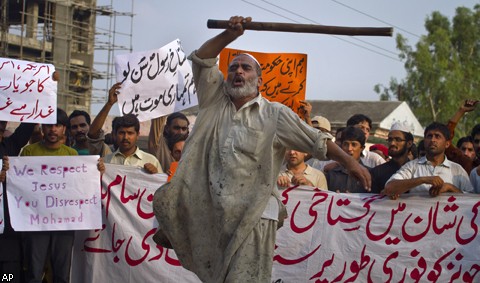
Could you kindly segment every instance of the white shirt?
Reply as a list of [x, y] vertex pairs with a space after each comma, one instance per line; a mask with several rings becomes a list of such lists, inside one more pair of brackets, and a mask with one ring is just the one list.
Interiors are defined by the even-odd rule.
[[373, 168], [386, 162], [386, 160], [378, 154], [374, 152], [369, 151], [366, 149], [364, 149], [360, 158], [363, 164], [364, 165], [368, 167]]
[[[402, 180], [428, 176], [439, 176], [444, 182], [452, 184], [464, 192], [474, 192], [467, 173], [462, 166], [445, 158], [442, 164], [434, 166], [424, 157], [410, 161], [405, 164], [394, 174], [390, 178], [387, 183], [393, 180]], [[431, 186], [430, 184], [423, 184], [408, 190], [411, 192], [428, 192]]]
[[131, 155], [127, 157], [121, 153], [118, 149], [114, 152], [105, 156], [104, 161], [106, 163], [138, 167], [143, 168], [146, 163], [150, 163], [154, 165], [157, 169], [159, 174], [163, 172], [162, 168], [157, 158], [151, 154], [145, 152], [139, 149], [137, 145], [136, 151]]
[[[311, 167], [311, 166], [306, 165], [306, 167], [303, 173], [306, 179], [312, 183], [314, 188], [315, 187], [322, 190], [328, 190], [327, 181], [325, 176], [322, 171], [316, 169]], [[292, 179], [294, 175], [291, 171], [287, 169], [280, 173], [279, 176], [287, 176], [290, 180]]]
[[474, 190], [474, 193], [480, 194], [480, 177], [477, 173], [477, 171], [478, 167], [475, 167], [470, 173], [470, 180]]
[[284, 105], [270, 102], [259, 95], [237, 110], [231, 100], [223, 91], [224, 79], [216, 64], [216, 58], [202, 60], [192, 53], [192, 69], [198, 95], [199, 111], [194, 127], [186, 142], [178, 168], [170, 183], [156, 193], [154, 206], [156, 213], [163, 216], [158, 218], [159, 224], [168, 235], [183, 266], [193, 271], [206, 282], [214, 282], [213, 276], [224, 276], [229, 264], [230, 259], [261, 218], [263, 213], [269, 211], [267, 204], [276, 205], [274, 217], [278, 217], [278, 193], [276, 182], [287, 147], [310, 154], [319, 159], [326, 159], [327, 150], [326, 143], [332, 136], [318, 131], [308, 125], [296, 114]]

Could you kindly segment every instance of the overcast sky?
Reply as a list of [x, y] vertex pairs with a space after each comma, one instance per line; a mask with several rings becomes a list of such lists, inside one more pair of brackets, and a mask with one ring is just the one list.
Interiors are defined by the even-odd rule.
[[[206, 25], [208, 19], [218, 19], [227, 20], [231, 15], [251, 16], [254, 21], [295, 23], [361, 27], [394, 27], [393, 37], [356, 37], [260, 31], [248, 31], [228, 47], [261, 52], [304, 53], [308, 55], [307, 85], [306, 98], [312, 100], [379, 100], [379, 96], [372, 89], [377, 83], [387, 85], [392, 76], [400, 80], [405, 76], [403, 62], [399, 60], [395, 42], [395, 36], [399, 33], [408, 38], [409, 45], [415, 45], [421, 35], [427, 34], [424, 27], [425, 20], [434, 11], [438, 11], [451, 19], [455, 14], [455, 9], [461, 5], [471, 9], [479, 2], [474, 0], [409, 0], [395, 1], [373, 0], [276, 0], [235, 0], [168, 1], [148, 0], [97, 0], [97, 5], [112, 5], [114, 10], [121, 12], [131, 12], [133, 3], [133, 51], [137, 52], [159, 48], [177, 38], [181, 40], [184, 51], [188, 54], [199, 47], [206, 40], [222, 31], [217, 29], [208, 29]], [[117, 17], [117, 31], [130, 31], [130, 17]], [[117, 35], [116, 40], [117, 44], [129, 44], [127, 38]], [[95, 61], [106, 61], [106, 59], [96, 57]], [[98, 106], [91, 109], [96, 114]], [[97, 18], [97, 25], [103, 22]], [[118, 50], [116, 54], [126, 53]]]

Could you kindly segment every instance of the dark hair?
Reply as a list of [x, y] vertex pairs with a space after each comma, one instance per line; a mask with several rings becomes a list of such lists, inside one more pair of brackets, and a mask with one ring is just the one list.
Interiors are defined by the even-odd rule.
[[363, 114], [355, 114], [348, 119], [346, 125], [349, 126], [354, 126], [364, 121], [367, 121], [369, 125], [370, 128], [372, 128], [372, 120], [367, 116]]
[[114, 119], [112, 121], [112, 132], [114, 133], [116, 132], [117, 124], [119, 120], [122, 117], [116, 116], [118, 117], [114, 117]]
[[418, 150], [416, 145], [414, 144], [416, 143], [412, 143], [412, 145], [409, 150], [410, 154], [411, 153], [413, 157], [413, 159], [417, 159], [418, 157]]
[[85, 111], [81, 110], [74, 110], [70, 115], [68, 118], [68, 128], [70, 128], [70, 120], [76, 117], [80, 116], [84, 116], [87, 123], [89, 126], [91, 123], [91, 118], [89, 114]]
[[480, 124], [478, 124], [474, 126], [472, 130], [470, 135], [471, 135], [472, 138], [476, 137], [474, 136], [480, 133]]
[[178, 118], [181, 119], [185, 120], [187, 122], [187, 126], [189, 126], [189, 121], [187, 117], [182, 113], [178, 112], [174, 112], [167, 117], [166, 124], [167, 127], [170, 126], [173, 121], [174, 120]]
[[66, 127], [67, 127], [69, 123], [69, 119], [66, 113], [63, 109], [59, 108], [57, 108], [57, 124], [60, 124]]
[[365, 146], [366, 138], [364, 133], [361, 129], [351, 126], [347, 127], [342, 131], [342, 142], [347, 140], [354, 141], [358, 141], [363, 146]]
[[427, 126], [424, 132], [424, 138], [428, 131], [436, 130], [440, 131], [446, 139], [447, 141], [450, 140], [450, 132], [447, 126], [444, 124], [436, 122], [434, 122]]
[[188, 135], [189, 134], [176, 134], [169, 138], [167, 144], [170, 151], [172, 151], [175, 144], [181, 141], [185, 141], [187, 139]]
[[425, 151], [425, 146], [424, 141], [423, 139], [419, 141], [417, 145], [417, 152], [419, 153], [421, 151]]
[[399, 131], [403, 133], [404, 137], [407, 142], [409, 141], [413, 141], [414, 139], [413, 134], [409, 132]]
[[468, 142], [474, 144], [474, 140], [472, 136], [467, 136], [460, 138], [457, 143], [456, 146], [458, 148], [460, 148], [461, 147], [463, 143]]
[[140, 128], [140, 124], [138, 119], [136, 115], [132, 114], [127, 114], [121, 117], [116, 117], [119, 119], [116, 119], [114, 132], [116, 133], [119, 128], [124, 127], [134, 127], [136, 132], [139, 133]]

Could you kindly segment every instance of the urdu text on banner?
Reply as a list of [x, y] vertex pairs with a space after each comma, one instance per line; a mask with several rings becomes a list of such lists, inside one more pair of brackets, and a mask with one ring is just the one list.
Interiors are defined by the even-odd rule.
[[0, 58], [0, 120], [7, 121], [25, 122], [49, 124], [55, 124], [57, 120], [56, 114], [57, 104], [57, 82], [53, 80], [53, 75], [55, 71], [54, 65], [19, 60], [6, 58]]
[[10, 168], [7, 172], [7, 194], [11, 223], [14, 231], [38, 231], [95, 229], [101, 227], [100, 173], [97, 168], [98, 156], [30, 156], [28, 157], [9, 157]]
[[176, 39], [160, 49], [148, 51], [115, 56], [116, 81], [123, 83], [118, 98], [118, 105], [122, 114], [135, 114], [140, 121], [145, 121], [187, 109], [197, 105], [198, 103], [191, 67], [183, 50], [180, 44], [180, 40]]
[[235, 56], [242, 53], [247, 53], [255, 57], [261, 66], [263, 82], [259, 90], [262, 95], [270, 101], [279, 102], [287, 106], [297, 113], [300, 107], [299, 101], [305, 99], [306, 91], [307, 61], [307, 55], [296, 53], [264, 53], [241, 50], [236, 49], [224, 48], [220, 54], [219, 67], [226, 79], [228, 66]]
[[[273, 260], [272, 282], [369, 282], [402, 282], [446, 282], [460, 278], [465, 282], [480, 282], [480, 238], [478, 234], [480, 195], [464, 194], [435, 197], [407, 194], [395, 201], [377, 194], [339, 194], [332, 192], [315, 190], [309, 187], [297, 187], [282, 191], [281, 198], [289, 211], [283, 227], [278, 230], [275, 253]], [[189, 271], [182, 268], [173, 250], [167, 249], [155, 244], [152, 239], [157, 227], [152, 207], [153, 194], [166, 180], [166, 174], [147, 174], [134, 167], [106, 164], [106, 172], [102, 179], [103, 228], [92, 231], [76, 231], [72, 271], [72, 282], [200, 282], [198, 278]]]

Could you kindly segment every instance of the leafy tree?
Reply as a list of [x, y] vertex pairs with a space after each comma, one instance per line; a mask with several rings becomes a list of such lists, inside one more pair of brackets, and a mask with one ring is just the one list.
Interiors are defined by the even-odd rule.
[[[380, 100], [389, 100], [396, 99], [407, 102], [423, 126], [427, 125], [433, 121], [447, 123], [465, 99], [480, 99], [480, 4], [476, 4], [473, 10], [463, 7], [458, 7], [452, 22], [446, 17], [438, 12], [434, 12], [426, 19], [425, 26], [428, 34], [421, 37], [415, 49], [408, 45], [407, 40], [399, 33], [396, 38], [397, 48], [400, 52], [399, 57], [405, 62], [406, 78], [399, 80], [392, 78], [387, 86], [377, 85], [373, 88], [380, 96]], [[478, 121], [478, 110], [467, 115], [457, 126], [456, 130], [457, 136], [463, 136], [469, 134], [471, 129]]]

